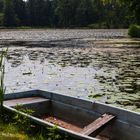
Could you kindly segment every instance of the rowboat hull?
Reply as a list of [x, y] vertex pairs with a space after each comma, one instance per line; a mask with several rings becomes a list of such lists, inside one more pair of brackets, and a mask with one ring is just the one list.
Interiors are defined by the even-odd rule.
[[[19, 113], [14, 107], [18, 103], [22, 104], [27, 107], [34, 110], [35, 112], [32, 116], [30, 115], [25, 114], [21, 112], [20, 113], [28, 117], [33, 121], [41, 125], [46, 126], [54, 126], [53, 120], [54, 122], [55, 120], [55, 124], [58, 124], [58, 128], [61, 133], [67, 133], [72, 136], [80, 139], [87, 140], [96, 140], [101, 136], [108, 138], [110, 140], [139, 140], [140, 138], [140, 114], [130, 111], [108, 105], [94, 101], [86, 100], [68, 96], [39, 90], [36, 90], [32, 91], [27, 91], [25, 92], [5, 94], [4, 101], [4, 105], [5, 109], [6, 109], [13, 112]], [[101, 131], [99, 132], [98, 136], [88, 135], [81, 133], [83, 129], [95, 120], [101, 116], [106, 113], [113, 114], [116, 118], [110, 123]]]

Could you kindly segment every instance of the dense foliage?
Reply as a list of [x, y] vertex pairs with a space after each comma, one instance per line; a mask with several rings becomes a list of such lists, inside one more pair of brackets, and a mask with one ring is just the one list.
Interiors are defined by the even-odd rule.
[[[0, 0], [0, 25], [3, 26], [32, 26], [59, 27], [83, 27], [104, 28], [121, 28], [128, 27], [130, 23], [134, 23], [133, 22], [136, 18], [136, 14], [131, 14], [129, 10], [131, 6], [127, 4], [123, 5], [119, 4], [116, 0], [112, 0], [111, 2], [105, 3], [101, 0], [25, 0]], [[133, 13], [139, 11], [139, 7], [138, 10], [136, 7], [136, 10], [133, 10]], [[138, 14], [137, 14], [138, 17], [140, 15]]]
[[140, 26], [136, 25], [131, 25], [128, 31], [128, 33], [131, 37], [135, 37], [140, 38]]

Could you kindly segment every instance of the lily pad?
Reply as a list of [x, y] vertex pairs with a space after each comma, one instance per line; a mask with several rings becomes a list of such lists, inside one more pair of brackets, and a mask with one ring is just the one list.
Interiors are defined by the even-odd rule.
[[91, 98], [98, 98], [104, 96], [106, 94], [100, 93], [92, 93], [92, 94], [88, 96]]

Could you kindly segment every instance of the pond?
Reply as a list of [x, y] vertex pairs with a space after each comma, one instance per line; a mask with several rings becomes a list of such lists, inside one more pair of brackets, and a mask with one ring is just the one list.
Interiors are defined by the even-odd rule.
[[138, 39], [132, 39], [128, 38], [127, 34], [127, 30], [2, 30], [0, 33], [0, 45], [1, 49], [8, 47], [8, 53], [7, 57], [5, 61], [5, 84], [7, 88], [7, 93], [12, 92], [23, 91], [31, 89], [43, 89], [49, 91], [67, 95], [74, 96], [81, 98], [87, 98], [93, 100], [97, 100], [109, 104], [126, 108], [132, 110], [136, 111], [140, 111], [140, 40]]

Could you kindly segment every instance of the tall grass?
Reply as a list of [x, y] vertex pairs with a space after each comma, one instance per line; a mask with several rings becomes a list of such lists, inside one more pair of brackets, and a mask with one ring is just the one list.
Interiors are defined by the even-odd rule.
[[4, 72], [5, 70], [4, 59], [7, 53], [7, 50], [3, 51], [5, 50], [2, 50], [0, 56], [0, 116], [2, 116], [3, 112], [2, 114], [3, 108], [3, 104], [4, 96], [6, 89], [5, 85], [4, 84]]

